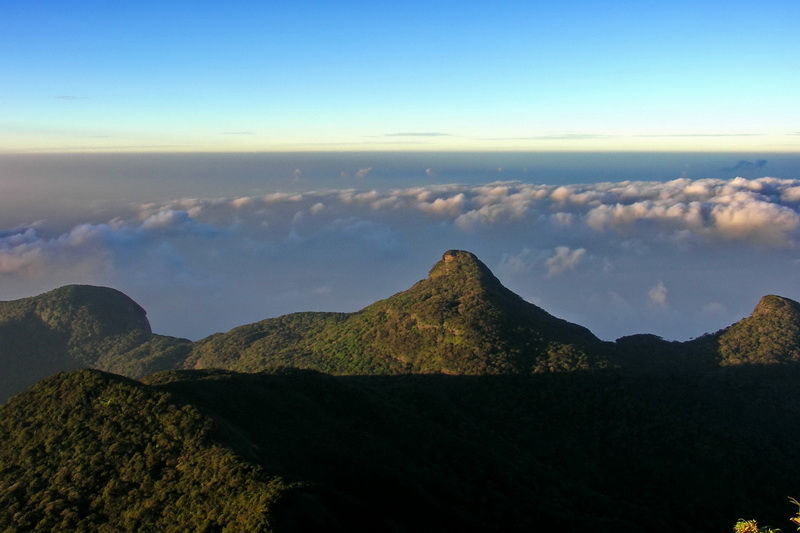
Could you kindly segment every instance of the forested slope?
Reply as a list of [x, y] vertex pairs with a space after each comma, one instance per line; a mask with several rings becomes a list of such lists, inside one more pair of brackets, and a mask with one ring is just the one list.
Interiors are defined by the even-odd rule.
[[178, 366], [188, 352], [190, 341], [153, 334], [144, 309], [121, 292], [109, 288], [80, 285], [69, 285], [32, 298], [0, 303], [0, 401], [55, 372], [86, 367], [98, 368], [134, 377]]
[[533, 376], [333, 376], [289, 369], [253, 374], [206, 371], [167, 372], [148, 377], [146, 385], [95, 371], [78, 371], [49, 378], [0, 408], [0, 527], [39, 530], [118, 530], [333, 531], [540, 531], [623, 532], [726, 531], [743, 515], [783, 528], [793, 512], [785, 497], [796, 494], [800, 463], [794, 450], [800, 436], [800, 405], [796, 391], [800, 370], [793, 367], [745, 366], [663, 376], [633, 375], [612, 371], [537, 374]]
[[186, 364], [187, 368], [219, 368], [248, 371], [283, 365], [314, 369], [337, 374], [375, 374], [438, 373], [467, 375], [547, 372], [608, 367], [608, 347], [585, 328], [557, 318], [521, 298], [503, 286], [484, 264], [469, 252], [451, 250], [433, 267], [428, 277], [407, 290], [351, 314], [317, 313], [298, 313], [237, 328], [227, 333], [216, 335], [195, 344]]

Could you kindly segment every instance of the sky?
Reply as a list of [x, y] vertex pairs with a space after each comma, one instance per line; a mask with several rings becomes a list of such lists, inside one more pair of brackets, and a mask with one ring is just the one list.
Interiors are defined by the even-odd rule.
[[725, 327], [749, 314], [764, 294], [778, 294], [800, 301], [800, 24], [800, 4], [796, 0], [632, 2], [303, 2], [16, 2], [0, 0], [0, 300], [23, 299], [72, 282], [112, 286], [144, 305], [155, 332], [197, 339], [235, 326], [296, 311], [354, 311], [422, 280], [447, 249], [471, 250], [513, 291], [557, 316], [584, 325], [606, 341], [643, 331], [682, 341]]
[[298, 2], [74, 2], [0, 0], [0, 152], [195, 152], [421, 150], [533, 150], [739, 151], [796, 152], [800, 147], [800, 62], [799, 45], [800, 5], [796, 0], [631, 2], [566, 0], [561, 2], [500, 1]]

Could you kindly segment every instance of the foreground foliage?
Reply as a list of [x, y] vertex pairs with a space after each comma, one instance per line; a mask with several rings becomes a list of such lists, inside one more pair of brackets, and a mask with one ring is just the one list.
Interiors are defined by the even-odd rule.
[[[781, 533], [781, 530], [767, 526], [759, 526], [757, 520], [750, 519], [752, 520], [739, 519], [733, 529], [734, 533]], [[797, 506], [798, 508], [795, 516], [790, 518], [790, 521], [797, 526], [797, 530], [800, 531], [800, 502], [790, 496], [789, 501]]]
[[217, 371], [166, 372], [149, 376], [144, 384], [94, 371], [79, 371], [50, 378], [0, 408], [0, 527], [39, 530], [137, 530], [318, 531], [607, 531], [724, 531], [740, 516], [758, 516], [779, 527], [787, 512], [778, 502], [795, 489], [800, 467], [793, 444], [799, 440], [797, 388], [800, 370], [788, 367], [735, 367], [703, 372], [653, 376], [611, 372], [542, 374], [531, 376], [333, 376], [280, 368], [268, 373], [240, 374]]
[[214, 444], [209, 437], [212, 421], [190, 406], [178, 404], [166, 394], [150, 390], [137, 383], [95, 371], [80, 371], [70, 374], [62, 374], [45, 381], [0, 408], [0, 510], [0, 529], [7, 531], [181, 531], [193, 530], [268, 531], [272, 507], [287, 486], [278, 479], [267, 477], [259, 468], [239, 462], [230, 450]]

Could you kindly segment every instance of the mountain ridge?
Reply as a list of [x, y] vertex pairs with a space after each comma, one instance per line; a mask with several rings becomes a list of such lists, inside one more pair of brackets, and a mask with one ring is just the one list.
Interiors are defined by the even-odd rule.
[[449, 249], [430, 270], [428, 276], [407, 289], [352, 313], [320, 312], [299, 312], [248, 324], [194, 342], [152, 333], [144, 308], [116, 289], [80, 285], [66, 286], [35, 297], [0, 303], [0, 361], [7, 370], [0, 375], [0, 400], [57, 371], [90, 367], [138, 378], [160, 370], [218, 368], [249, 373], [284, 366], [317, 370], [333, 374], [384, 374], [431, 373], [480, 375], [602, 370], [655, 371], [700, 370], [717, 366], [749, 364], [794, 364], [800, 361], [800, 303], [773, 294], [763, 297], [751, 315], [720, 331], [685, 342], [667, 341], [650, 334], [629, 335], [614, 342], [601, 341], [585, 327], [555, 317], [509, 290], [472, 252]]

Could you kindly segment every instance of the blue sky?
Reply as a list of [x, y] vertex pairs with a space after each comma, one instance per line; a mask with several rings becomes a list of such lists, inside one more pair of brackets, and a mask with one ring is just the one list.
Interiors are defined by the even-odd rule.
[[646, 2], [294, 2], [290, 4], [271, 2], [14, 2], [0, 2], [0, 152], [90, 151], [473, 150], [587, 150], [798, 151], [800, 147], [800, 36], [800, 4], [796, 0]]

